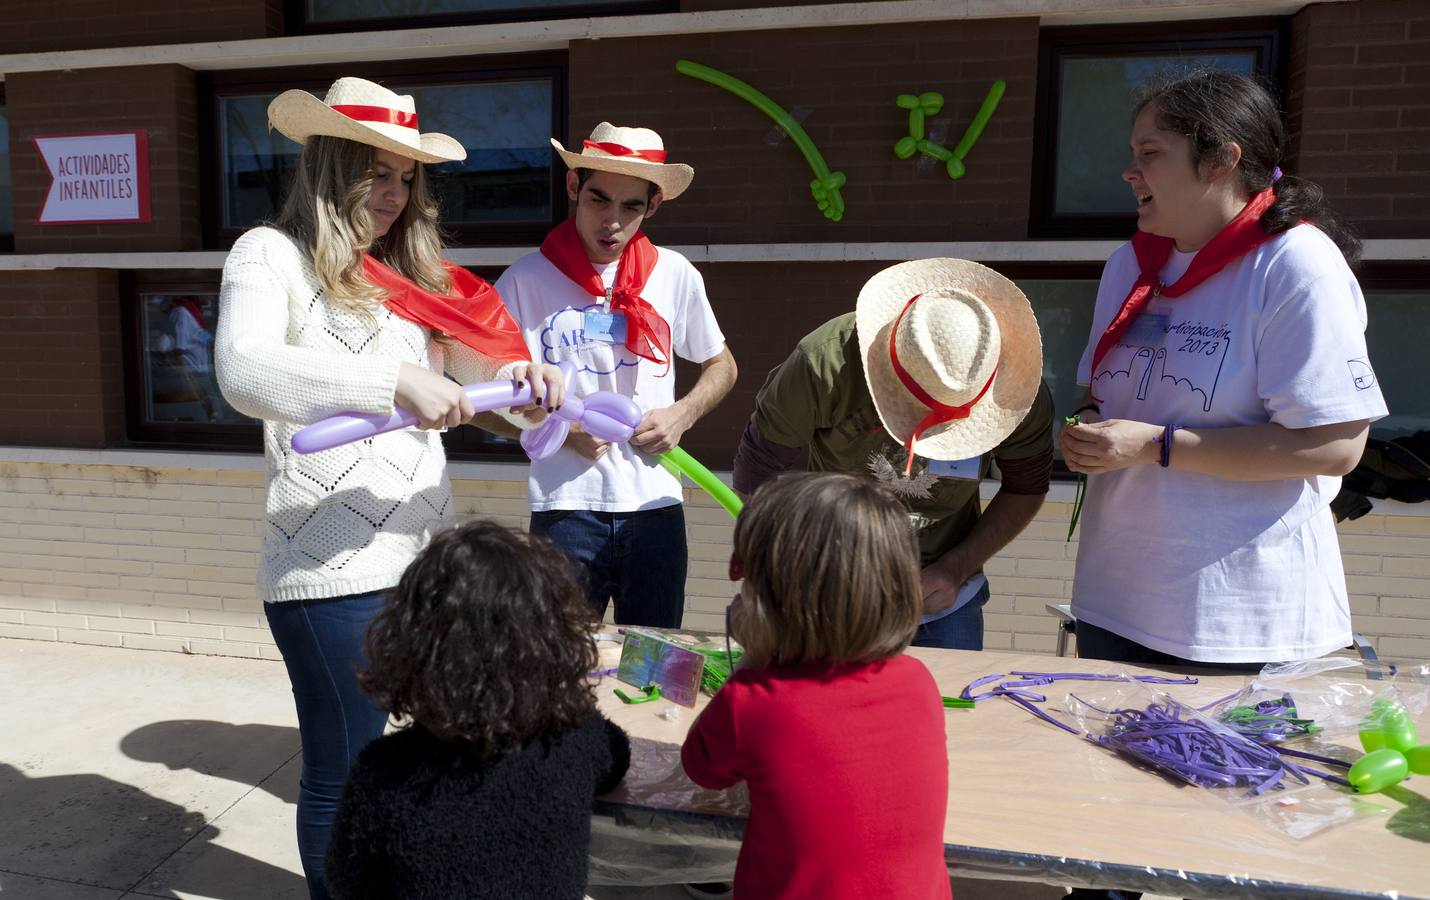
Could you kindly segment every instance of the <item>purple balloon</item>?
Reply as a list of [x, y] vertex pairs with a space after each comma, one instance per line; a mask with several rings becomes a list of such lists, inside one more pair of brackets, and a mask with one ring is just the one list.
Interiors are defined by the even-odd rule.
[[[417, 424], [419, 419], [412, 413], [399, 407], [391, 414], [342, 413], [325, 419], [299, 430], [292, 437], [292, 448], [299, 453], [313, 453]], [[531, 386], [527, 384], [518, 389], [513, 380], [501, 380], [468, 385], [463, 388], [475, 409], [480, 412], [506, 407], [525, 405], [531, 401]]]
[[530, 459], [539, 461], [549, 458], [564, 444], [569, 431], [570, 425], [568, 421], [553, 415], [538, 427], [522, 431], [520, 437], [520, 444]]
[[641, 408], [632, 399], [621, 394], [605, 391], [598, 391], [589, 396], [585, 402], [586, 408], [600, 413], [633, 429], [639, 426], [643, 415]]

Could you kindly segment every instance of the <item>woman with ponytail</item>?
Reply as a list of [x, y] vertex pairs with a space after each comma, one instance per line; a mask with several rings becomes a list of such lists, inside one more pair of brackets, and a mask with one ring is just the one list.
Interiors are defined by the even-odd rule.
[[[266, 510], [257, 591], [294, 689], [302, 749], [297, 839], [311, 899], [325, 900], [322, 859], [350, 764], [365, 744], [382, 734], [387, 717], [358, 686], [364, 634], [383, 601], [453, 506], [438, 429], [463, 424], [475, 414], [470, 401], [444, 371], [466, 383], [508, 378], [532, 384], [533, 406], [505, 413], [518, 427], [530, 424], [522, 412], [561, 404], [565, 384], [557, 368], [532, 364], [520, 333], [491, 285], [442, 260], [435, 203], [426, 188], [423, 164], [463, 159], [466, 151], [447, 135], [420, 132], [414, 101], [361, 78], [340, 78], [322, 101], [304, 91], [285, 91], [268, 107], [271, 125], [303, 146], [285, 204], [273, 226], [252, 229], [237, 240], [224, 265], [215, 353], [218, 384], [233, 408], [263, 421], [267, 479]], [[307, 456], [293, 452], [290, 438], [300, 427], [344, 410], [389, 415], [397, 405], [417, 415], [421, 429], [405, 429]]]
[[1350, 613], [1330, 502], [1362, 453], [1370, 422], [1387, 413], [1366, 352], [1366, 304], [1351, 269], [1360, 245], [1324, 204], [1320, 188], [1281, 170], [1284, 127], [1269, 92], [1248, 78], [1211, 70], [1150, 87], [1138, 100], [1131, 136], [1132, 162], [1123, 174], [1138, 204], [1139, 232], [1109, 259], [1100, 282], [1090, 342], [1079, 367], [1079, 380], [1090, 386], [1090, 402], [1058, 438], [1068, 466], [1088, 477], [1073, 595], [1080, 656], [1155, 664], [1251, 665], [1323, 655], [1351, 642]]

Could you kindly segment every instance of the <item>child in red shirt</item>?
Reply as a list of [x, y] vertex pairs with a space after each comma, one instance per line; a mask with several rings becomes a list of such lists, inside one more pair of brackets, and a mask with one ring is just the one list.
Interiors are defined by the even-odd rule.
[[941, 900], [951, 897], [943, 844], [948, 772], [944, 716], [938, 688], [922, 663], [901, 653], [914, 634], [919, 619], [919, 556], [903, 504], [871, 480], [843, 474], [803, 474], [783, 477], [759, 489], [736, 523], [730, 578], [744, 580], [730, 612], [730, 631], [746, 651], [740, 667], [694, 723], [681, 752], [688, 777], [706, 788], [723, 789], [743, 780], [749, 785], [751, 809], [735, 875], [735, 896], [743, 900], [766, 898]]

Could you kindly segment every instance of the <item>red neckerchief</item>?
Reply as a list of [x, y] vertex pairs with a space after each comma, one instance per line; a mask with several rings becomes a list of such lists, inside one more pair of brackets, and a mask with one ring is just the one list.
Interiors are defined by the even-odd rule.
[[493, 359], [530, 361], [530, 354], [521, 332], [496, 291], [490, 284], [459, 266], [442, 261], [452, 279], [453, 294], [441, 295], [424, 289], [368, 254], [363, 257], [364, 276], [373, 284], [388, 291], [384, 304], [398, 316], [446, 335]]
[[909, 309], [923, 295], [919, 294], [911, 298], [902, 309], [890, 328], [889, 351], [892, 368], [904, 387], [921, 403], [931, 411], [915, 426], [906, 442], [907, 456], [905, 477], [910, 476], [914, 457], [914, 443], [924, 431], [942, 423], [967, 418], [973, 408], [984, 396], [993, 384], [997, 370], [997, 364], [980, 392], [971, 400], [958, 406], [946, 405], [932, 397], [906, 370], [898, 358], [896, 336], [903, 317]]
[[205, 331], [209, 331], [204, 315], [194, 299], [190, 297], [182, 297], [177, 301], [177, 305], [188, 312], [198, 326]]
[[[658, 251], [642, 232], [638, 232], [621, 253], [611, 297], [611, 309], [625, 314], [627, 322], [626, 348], [634, 355], [665, 366], [662, 376], [669, 371], [671, 338], [670, 326], [652, 306], [640, 296], [657, 261]], [[551, 230], [539, 250], [559, 271], [592, 296], [604, 298], [606, 291], [600, 275], [590, 261], [575, 226], [573, 217]]]
[[1262, 230], [1259, 220], [1276, 199], [1273, 189], [1268, 188], [1254, 195], [1241, 212], [1212, 238], [1195, 256], [1186, 271], [1174, 284], [1160, 287], [1158, 277], [1174, 249], [1174, 239], [1139, 231], [1131, 238], [1140, 274], [1119, 310], [1107, 327], [1094, 350], [1090, 375], [1095, 377], [1099, 364], [1156, 295], [1173, 298], [1186, 294], [1226, 266], [1275, 236]]

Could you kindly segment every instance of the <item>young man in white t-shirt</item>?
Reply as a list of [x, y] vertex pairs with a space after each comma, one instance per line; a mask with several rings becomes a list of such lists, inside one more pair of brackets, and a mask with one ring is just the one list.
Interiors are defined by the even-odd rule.
[[[600, 124], [576, 154], [551, 141], [568, 166], [567, 190], [576, 214], [552, 232], [539, 250], [515, 262], [495, 284], [526, 337], [533, 359], [574, 365], [577, 371], [567, 389], [578, 397], [603, 389], [633, 398], [645, 414], [630, 443], [609, 445], [574, 427], [565, 444], [553, 457], [532, 463], [529, 484], [531, 531], [552, 539], [585, 565], [590, 602], [601, 616], [614, 597], [616, 620], [620, 624], [680, 627], [683, 616], [687, 553], [680, 481], [661, 466], [656, 456], [676, 446], [685, 432], [720, 401], [734, 383], [737, 367], [712, 312], [700, 273], [679, 253], [654, 247], [640, 232], [642, 222], [687, 188], [694, 174], [689, 166], [665, 163], [664, 145], [655, 131]], [[696, 384], [677, 400], [672, 353], [702, 366]], [[480, 424], [505, 430], [485, 416]]]

